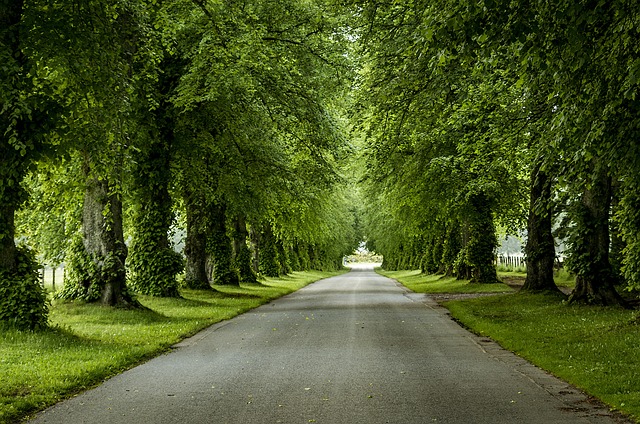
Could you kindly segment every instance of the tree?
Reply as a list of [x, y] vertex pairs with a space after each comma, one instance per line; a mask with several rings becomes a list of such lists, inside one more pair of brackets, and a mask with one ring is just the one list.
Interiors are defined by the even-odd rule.
[[[99, 301], [106, 305], [130, 307], [138, 305], [127, 288], [125, 264], [128, 250], [124, 240], [123, 217], [123, 177], [128, 165], [129, 137], [135, 126], [130, 117], [132, 111], [130, 102], [135, 90], [131, 70], [137, 53], [145, 50], [137, 43], [144, 21], [144, 10], [141, 3], [114, 2], [83, 3], [78, 5], [54, 4], [56, 14], [47, 24], [52, 27], [60, 26], [64, 21], [68, 26], [65, 49], [75, 54], [62, 54], [54, 65], [64, 80], [70, 112], [67, 124], [70, 128], [65, 138], [66, 147], [81, 158], [84, 193], [82, 220], [82, 234], [70, 258], [70, 273], [60, 297]], [[101, 72], [92, 71], [97, 66]]]
[[[389, 194], [388, 207], [407, 230], [401, 233], [397, 228], [392, 233], [406, 235], [409, 239], [396, 242], [397, 249], [406, 251], [415, 236], [443, 242], [442, 229], [448, 221], [460, 223], [462, 245], [455, 261], [454, 272], [475, 282], [497, 282], [493, 258], [496, 244], [495, 221], [502, 222], [511, 228], [523, 221], [522, 206], [526, 198], [521, 189], [521, 159], [517, 145], [520, 134], [505, 126], [519, 115], [516, 100], [520, 94], [515, 84], [515, 75], [508, 67], [509, 45], [484, 55], [473, 49], [483, 39], [474, 27], [467, 28], [469, 15], [477, 12], [455, 5], [429, 4], [385, 5], [369, 3], [362, 14], [366, 22], [367, 33], [362, 35], [365, 65], [362, 75], [362, 86], [361, 127], [372, 141], [368, 156], [370, 172], [377, 177], [369, 179]], [[434, 250], [444, 251], [443, 245]]]
[[40, 156], [46, 146], [45, 135], [52, 127], [58, 116], [60, 109], [55, 97], [50, 95], [52, 88], [38, 71], [37, 55], [33, 51], [29, 24], [27, 7], [22, 0], [7, 0], [0, 3], [0, 61], [3, 65], [0, 70], [0, 280], [1, 299], [0, 322], [18, 327], [31, 329], [45, 326], [47, 321], [46, 296], [38, 283], [35, 260], [25, 247], [17, 247], [15, 243], [15, 214], [25, 199], [25, 193], [22, 186], [23, 180], [29, 169]]

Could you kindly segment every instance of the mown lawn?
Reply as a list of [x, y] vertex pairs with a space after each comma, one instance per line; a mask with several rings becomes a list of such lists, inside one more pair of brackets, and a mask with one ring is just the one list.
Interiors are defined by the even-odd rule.
[[499, 283], [493, 284], [470, 284], [468, 280], [458, 280], [454, 277], [444, 277], [440, 275], [426, 275], [417, 270], [386, 271], [376, 267], [376, 272], [387, 277], [397, 280], [411, 290], [417, 293], [508, 293], [514, 290], [507, 285]]
[[81, 303], [54, 302], [50, 311], [51, 330], [37, 332], [20, 332], [13, 330], [0, 330], [0, 423], [12, 422], [85, 389], [96, 385], [105, 379], [161, 353], [177, 342], [215, 323], [235, 316], [281, 296], [292, 292], [314, 281], [341, 273], [304, 272], [277, 279], [264, 279], [262, 284], [246, 285], [239, 287], [218, 286], [215, 290], [182, 290], [182, 299], [155, 298], [144, 296], [138, 298], [149, 310], [122, 310]]

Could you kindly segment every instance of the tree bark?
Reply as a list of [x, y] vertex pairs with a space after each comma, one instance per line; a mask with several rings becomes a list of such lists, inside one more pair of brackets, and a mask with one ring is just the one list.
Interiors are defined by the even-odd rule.
[[127, 255], [127, 248], [124, 242], [122, 219], [122, 204], [118, 194], [110, 192], [109, 180], [89, 177], [85, 191], [83, 210], [83, 244], [86, 252], [93, 262], [95, 267], [95, 274], [91, 276], [91, 283], [99, 287], [101, 303], [109, 306], [130, 307], [139, 305], [129, 294], [126, 287], [126, 277], [125, 262]]
[[278, 262], [278, 254], [275, 237], [272, 231], [270, 224], [266, 223], [260, 236], [261, 243], [260, 256], [260, 261], [259, 265], [261, 274], [262, 274], [268, 277], [278, 277], [280, 274], [280, 265]]
[[233, 268], [231, 239], [227, 236], [226, 217], [226, 210], [225, 205], [211, 204], [208, 209], [207, 241], [208, 251], [212, 256], [214, 262], [213, 275], [213, 284], [222, 285], [239, 285], [239, 277], [237, 271]]
[[254, 273], [259, 275], [260, 269], [261, 235], [259, 230], [252, 224], [249, 231], [249, 237], [251, 249], [251, 265]]
[[615, 289], [614, 284], [615, 280], [609, 260], [610, 237], [609, 232], [609, 218], [611, 202], [611, 179], [601, 167], [596, 166], [593, 175], [592, 185], [585, 187], [575, 213], [576, 229], [581, 232], [574, 237], [571, 253], [571, 263], [576, 276], [576, 285], [569, 298], [569, 303], [581, 303], [599, 305], [625, 305], [624, 301]]
[[234, 221], [233, 254], [234, 267], [238, 269], [240, 280], [246, 283], [257, 283], [257, 277], [252, 267], [251, 260], [251, 253], [247, 245], [248, 233], [245, 220], [243, 216], [237, 216]]
[[186, 258], [185, 271], [185, 285], [190, 288], [199, 289], [210, 289], [210, 287], [207, 270], [207, 240], [205, 226], [205, 217], [203, 205], [205, 199], [195, 199], [195, 193], [186, 193], [184, 200], [186, 213], [187, 229], [184, 252]]
[[530, 181], [530, 203], [527, 227], [528, 237], [525, 249], [527, 269], [527, 275], [522, 290], [533, 292], [560, 292], [553, 279], [553, 268], [555, 257], [555, 248], [552, 230], [551, 189], [552, 181], [548, 174], [541, 169], [540, 161], [538, 160], [531, 172]]

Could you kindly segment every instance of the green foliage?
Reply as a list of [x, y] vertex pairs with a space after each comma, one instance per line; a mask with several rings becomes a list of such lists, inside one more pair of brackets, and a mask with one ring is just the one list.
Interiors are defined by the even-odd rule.
[[278, 277], [281, 273], [281, 265], [278, 256], [278, 249], [276, 239], [268, 226], [261, 236], [260, 254], [259, 258], [260, 260], [259, 269], [261, 274], [270, 277]]
[[170, 229], [173, 219], [173, 215], [170, 198], [166, 187], [167, 181], [161, 182], [156, 181], [159, 177], [145, 173], [151, 181], [142, 182], [136, 193], [138, 203], [135, 209], [133, 223], [134, 231], [127, 261], [129, 276], [129, 285], [135, 292], [148, 295], [175, 297], [179, 295], [176, 276], [184, 270], [184, 261], [181, 254], [175, 252], [168, 239]]
[[239, 278], [241, 282], [248, 283], [257, 283], [257, 276], [251, 265], [252, 256], [246, 242], [241, 245], [239, 252], [236, 252], [233, 265], [234, 268], [238, 269]]
[[497, 277], [494, 262], [494, 252], [497, 245], [497, 240], [490, 200], [482, 193], [472, 195], [470, 202], [471, 206], [470, 210], [471, 214], [469, 221], [469, 240], [465, 248], [466, 258], [466, 263], [472, 268], [472, 283], [496, 283]]
[[621, 202], [619, 212], [618, 210], [617, 219], [623, 229], [622, 236], [624, 242], [622, 271], [629, 290], [640, 290], [640, 206], [640, 193], [635, 186], [635, 182], [626, 186], [626, 192]]
[[98, 274], [98, 269], [96, 264], [86, 250], [83, 244], [82, 236], [78, 233], [73, 239], [66, 259], [67, 273], [63, 289], [56, 293], [56, 298], [70, 300], [82, 300], [90, 302], [99, 301], [101, 294], [100, 287], [93, 283], [93, 278]]
[[209, 206], [208, 210], [209, 214], [207, 224], [207, 251], [211, 256], [214, 262], [212, 283], [218, 285], [239, 285], [240, 281], [238, 270], [234, 267], [232, 253], [231, 240], [227, 232], [225, 209], [224, 205], [214, 205]]
[[45, 291], [41, 283], [38, 272], [38, 266], [32, 252], [25, 247], [19, 247], [17, 250], [15, 271], [9, 271], [5, 269], [0, 269], [0, 326], [11, 327], [22, 330], [33, 330], [45, 328], [48, 322], [48, 302]]
[[179, 296], [176, 276], [184, 270], [184, 260], [181, 254], [175, 251], [171, 248], [158, 248], [156, 245], [149, 243], [145, 249], [144, 237], [138, 240], [139, 245], [132, 245], [131, 255], [129, 257], [129, 271], [131, 275], [129, 282], [129, 287], [134, 291], [145, 295], [174, 297]]
[[17, 237], [26, 239], [30, 245], [34, 247], [38, 254], [39, 259], [45, 264], [53, 266], [58, 266], [64, 261], [74, 236], [80, 229], [82, 209], [82, 192], [78, 186], [80, 172], [77, 158], [59, 158], [55, 160], [40, 161], [36, 169], [26, 177], [25, 182], [29, 196], [26, 206], [16, 213], [16, 221]]

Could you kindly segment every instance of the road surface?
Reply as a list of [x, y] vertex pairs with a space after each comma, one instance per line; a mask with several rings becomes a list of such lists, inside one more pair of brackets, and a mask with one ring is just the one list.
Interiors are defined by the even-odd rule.
[[292, 294], [233, 319], [216, 325], [179, 344], [170, 352], [109, 380], [97, 388], [48, 409], [36, 417], [35, 423], [155, 423], [452, 423], [620, 423], [603, 408], [592, 405], [582, 393], [534, 367], [487, 339], [474, 336], [453, 322], [444, 310], [426, 296], [411, 293], [393, 281], [375, 274], [371, 269], [354, 269], [349, 274], [320, 281]]

